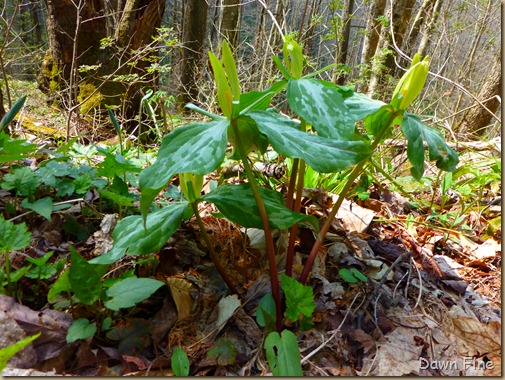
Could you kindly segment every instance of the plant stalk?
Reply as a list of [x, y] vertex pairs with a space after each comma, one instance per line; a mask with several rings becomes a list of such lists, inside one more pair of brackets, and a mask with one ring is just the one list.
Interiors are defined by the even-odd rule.
[[234, 294], [239, 294], [235, 286], [229, 277], [226, 273], [218, 258], [211, 241], [209, 235], [208, 235], [202, 220], [199, 214], [197, 202], [192, 202], [191, 205], [193, 210], [202, 235], [208, 248], [209, 254], [218, 272], [230, 290]]
[[[285, 272], [287, 276], [292, 276], [292, 272], [295, 252], [294, 253], [296, 239], [298, 230], [298, 222], [291, 227], [290, 233], [286, 261]], [[304, 186], [305, 161], [300, 159], [299, 162], [297, 186], [296, 197], [294, 203], [293, 211], [299, 212], [301, 204], [301, 200]]]
[[262, 199], [250, 165], [247, 159], [247, 155], [241, 142], [240, 133], [235, 119], [231, 119], [231, 125], [235, 135], [236, 145], [243, 163], [246, 174], [257, 205], [262, 222], [265, 236], [269, 265], [272, 295], [276, 306], [276, 327], [279, 333], [282, 329], [283, 322], [282, 319], [282, 314], [280, 290], [279, 283], [279, 278], [277, 270], [277, 262], [275, 254], [275, 248], [268, 217], [264, 203]]
[[[338, 199], [321, 229], [319, 239], [317, 239], [310, 253], [299, 280], [300, 283], [305, 284], [307, 280], [318, 252], [324, 240], [327, 233], [332, 225], [336, 215], [345, 198], [352, 188], [356, 179], [362, 172], [365, 166], [368, 162], [370, 158], [365, 158], [354, 167], [349, 176], [345, 185], [341, 191]], [[371, 152], [374, 152], [379, 144], [387, 134], [391, 127], [399, 111], [397, 112], [391, 112], [391, 113], [385, 126], [377, 136], [371, 145]]]

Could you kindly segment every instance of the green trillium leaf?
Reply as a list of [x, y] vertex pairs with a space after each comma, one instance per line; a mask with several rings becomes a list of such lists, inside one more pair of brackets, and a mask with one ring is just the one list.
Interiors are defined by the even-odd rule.
[[428, 144], [429, 159], [436, 162], [437, 167], [445, 171], [451, 171], [455, 170], [459, 160], [457, 152], [448, 146], [440, 132], [434, 128], [425, 124], [414, 115], [405, 113], [402, 124], [402, 131], [408, 141], [407, 152], [408, 158], [412, 165], [411, 172], [412, 176], [417, 179], [421, 178], [424, 172], [424, 156], [425, 152], [423, 143], [423, 139]]
[[154, 252], [162, 247], [179, 226], [187, 206], [189, 202], [179, 202], [177, 203], [172, 203], [166, 207], [152, 212], [147, 215], [145, 230], [142, 216], [138, 215], [130, 216], [123, 219], [118, 223], [113, 232], [114, 244], [112, 250], [103, 255], [91, 260], [92, 263], [109, 264], [113, 263], [126, 254], [131, 255], [146, 254]]
[[224, 159], [227, 143], [227, 128], [229, 124], [228, 120], [223, 119], [202, 123], [197, 123], [177, 128], [163, 139], [156, 162], [150, 167], [145, 169], [140, 173], [139, 182], [142, 191], [141, 202], [141, 211], [145, 217], [149, 209], [153, 199], [172, 177], [178, 173], [191, 172], [197, 174], [206, 174], [216, 169]]
[[320, 136], [346, 141], [352, 140], [354, 133], [354, 120], [347, 107], [339, 90], [331, 83], [316, 79], [303, 79], [295, 80], [291, 79], [288, 84], [287, 89], [287, 98], [290, 106], [293, 111], [313, 126]]
[[249, 114], [256, 122], [260, 131], [265, 134], [276, 151], [281, 154], [288, 157], [304, 159], [313, 169], [319, 172], [335, 172], [344, 170], [368, 157], [371, 153], [369, 145], [366, 141], [345, 141], [328, 138], [304, 132], [298, 129], [299, 125], [294, 121], [286, 117], [274, 112], [264, 111], [254, 111]]
[[[256, 202], [249, 183], [237, 185], [224, 185], [203, 196], [202, 199], [215, 204], [223, 215], [229, 220], [247, 228], [257, 228], [262, 229], [263, 225]], [[294, 212], [288, 209], [285, 205], [284, 199], [281, 193], [269, 189], [259, 188], [260, 193], [264, 203], [269, 218], [270, 226], [276, 229], [286, 229], [299, 222], [311, 225], [318, 232], [318, 227], [317, 220], [313, 215], [309, 216]]]

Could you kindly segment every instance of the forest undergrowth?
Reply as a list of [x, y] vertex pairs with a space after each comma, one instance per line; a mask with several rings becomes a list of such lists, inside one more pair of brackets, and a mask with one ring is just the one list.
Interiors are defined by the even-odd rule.
[[[0, 351], [0, 367], [12, 356], [4, 375], [220, 375], [499, 375], [501, 371], [501, 144], [461, 145], [424, 123], [430, 121], [406, 111], [425, 85], [428, 61], [416, 58], [386, 105], [346, 87], [319, 80], [315, 74], [302, 76], [303, 60], [296, 41], [285, 39], [284, 61], [275, 61], [283, 77], [266, 90], [241, 93], [233, 57], [224, 44], [221, 58], [209, 53], [216, 84], [219, 116], [192, 104], [189, 108], [200, 115], [196, 122], [179, 115], [171, 132], [150, 147], [123, 129], [109, 109], [109, 128], [94, 129], [83, 119], [76, 137], [65, 142], [65, 121], [58, 109], [47, 105], [32, 83], [13, 82], [13, 93], [19, 100], [4, 118], [0, 138], [0, 254], [0, 327], [4, 350]], [[268, 108], [276, 95], [284, 95], [290, 107], [281, 111]], [[459, 362], [455, 368], [422, 368], [423, 361]], [[473, 358], [467, 367], [463, 358]]]

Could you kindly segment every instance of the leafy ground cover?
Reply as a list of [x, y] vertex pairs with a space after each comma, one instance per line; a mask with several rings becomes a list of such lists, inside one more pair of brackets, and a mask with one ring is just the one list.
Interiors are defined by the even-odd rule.
[[[157, 153], [122, 142], [111, 144], [53, 141], [38, 136], [36, 142], [2, 133], [0, 137], [1, 191], [0, 247], [2, 252], [0, 331], [4, 331], [0, 361], [24, 347], [10, 362], [5, 374], [134, 375], [479, 375], [501, 374], [500, 310], [501, 304], [501, 175], [500, 146], [489, 145], [488, 150], [460, 152], [459, 161], [440, 135], [405, 110], [422, 88], [418, 78], [427, 73], [426, 61], [415, 61], [395, 92], [389, 105], [368, 99], [348, 88], [303, 76], [296, 44], [287, 40], [284, 63], [277, 62], [285, 77], [266, 91], [241, 94], [233, 59], [224, 46], [221, 60], [211, 54], [222, 116], [191, 106], [208, 117], [169, 132]], [[300, 120], [266, 109], [275, 94], [285, 90], [290, 107]], [[393, 145], [388, 129], [399, 123], [407, 141]], [[423, 361], [458, 362], [455, 366], [422, 368]], [[18, 132], [25, 117], [34, 117], [28, 107], [17, 115]], [[426, 169], [422, 137], [427, 145], [430, 163]], [[316, 96], [321, 107], [316, 110], [309, 105]], [[291, 208], [284, 206], [288, 199], [296, 199]], [[363, 128], [355, 129], [355, 122], [363, 119]], [[294, 190], [288, 174], [299, 184]], [[334, 130], [335, 121], [347, 120]], [[116, 131], [121, 132], [111, 112]], [[261, 154], [246, 154], [255, 149]]]

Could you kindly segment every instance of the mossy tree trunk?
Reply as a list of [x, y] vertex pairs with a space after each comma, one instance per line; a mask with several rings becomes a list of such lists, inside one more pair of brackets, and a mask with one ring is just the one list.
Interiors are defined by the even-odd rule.
[[[38, 80], [39, 88], [67, 110], [74, 110], [79, 105], [83, 111], [82, 101], [88, 98], [88, 103], [85, 108], [109, 105], [119, 105], [122, 98], [127, 100], [123, 109], [125, 117], [132, 118], [138, 112], [142, 89], [156, 87], [156, 76], [146, 73], [149, 57], [155, 54], [155, 49], [147, 50], [146, 46], [152, 43], [152, 37], [160, 25], [165, 7], [165, 0], [115, 0], [108, 2], [106, 10], [102, 0], [46, 0], [46, 25], [49, 45]], [[133, 77], [142, 79], [132, 82], [112, 80], [112, 74]], [[100, 46], [103, 39], [109, 42], [105, 46]], [[83, 67], [89, 66], [87, 70], [78, 70]], [[144, 55], [138, 52], [146, 49]]]

